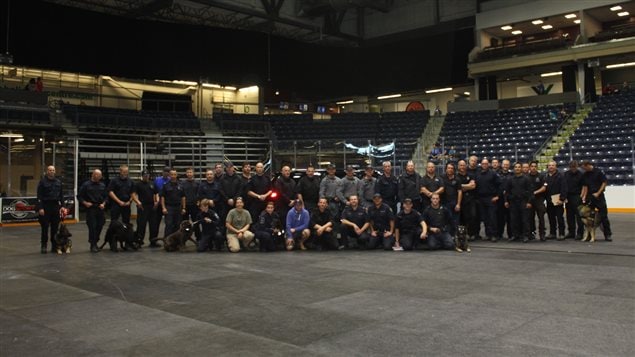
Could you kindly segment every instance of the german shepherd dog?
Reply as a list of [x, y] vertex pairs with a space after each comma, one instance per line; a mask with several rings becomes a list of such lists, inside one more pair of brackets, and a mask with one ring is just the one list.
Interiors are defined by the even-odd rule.
[[56, 249], [58, 256], [64, 253], [69, 254], [71, 253], [72, 244], [72, 240], [70, 238], [72, 235], [65, 224], [61, 224], [57, 233], [55, 236]]
[[192, 237], [193, 229], [193, 225], [191, 221], [187, 220], [181, 222], [179, 230], [163, 238], [152, 238], [150, 242], [163, 241], [163, 246], [165, 251], [170, 252], [180, 250], [185, 247], [185, 245], [188, 240], [192, 242], [196, 245], [197, 243]]
[[467, 236], [467, 230], [466, 226], [462, 225], [458, 225], [460, 226], [457, 226], [457, 233], [455, 238], [454, 239], [455, 245], [455, 249], [457, 252], [461, 252], [465, 251], [467, 252], [471, 252], [471, 248], [470, 248]]
[[600, 217], [598, 213], [597, 209], [589, 204], [583, 204], [578, 206], [577, 210], [580, 217], [584, 226], [584, 233], [582, 241], [587, 241], [594, 242], [596, 237], [596, 230], [600, 224]]
[[125, 224], [117, 220], [113, 220], [110, 224], [103, 243], [99, 248], [101, 250], [108, 243], [112, 252], [118, 252], [117, 243], [124, 250], [132, 249], [137, 250], [139, 246], [135, 234], [133, 224]]

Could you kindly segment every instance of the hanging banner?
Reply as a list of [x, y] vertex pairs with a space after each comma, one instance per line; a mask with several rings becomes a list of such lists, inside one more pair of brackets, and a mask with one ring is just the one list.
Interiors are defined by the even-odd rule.
[[346, 143], [344, 144], [347, 149], [355, 150], [357, 154], [374, 157], [381, 158], [388, 157], [392, 156], [395, 149], [395, 145], [393, 141], [393, 143], [381, 146], [377, 146], [371, 145], [363, 147], [358, 147], [352, 144]]

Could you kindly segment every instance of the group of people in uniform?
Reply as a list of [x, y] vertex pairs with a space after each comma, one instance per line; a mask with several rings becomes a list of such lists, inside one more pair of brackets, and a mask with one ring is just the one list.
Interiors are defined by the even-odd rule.
[[[242, 250], [329, 250], [382, 248], [386, 250], [453, 249], [458, 225], [466, 226], [469, 241], [480, 239], [495, 242], [504, 238], [510, 241], [581, 239], [584, 229], [576, 207], [587, 202], [598, 209], [606, 241], [612, 240], [604, 193], [607, 183], [606, 175], [585, 160], [580, 171], [577, 161], [571, 161], [566, 172], [560, 172], [555, 162], [550, 162], [546, 173], [539, 173], [537, 162], [510, 164], [510, 160], [482, 159], [472, 156], [468, 160], [446, 163], [443, 175], [437, 175], [437, 164], [428, 162], [424, 175], [417, 174], [413, 161], [407, 163], [403, 174], [398, 177], [393, 174], [391, 162], [383, 162], [381, 174], [376, 175], [372, 166], [365, 167], [363, 178], [357, 178], [353, 166], [347, 166], [344, 178], [337, 177], [335, 165], [328, 165], [325, 177], [319, 177], [311, 166], [298, 181], [291, 177], [291, 167], [282, 166], [279, 177], [273, 180], [267, 175], [262, 161], [257, 163], [252, 175], [250, 162], [243, 163], [241, 172], [236, 172], [233, 163], [218, 164], [206, 171], [204, 180], [195, 180], [193, 169], [187, 168], [182, 180], [175, 169], [166, 166], [161, 176], [151, 180], [148, 171], [143, 170], [139, 182], [129, 178], [128, 167], [121, 164], [118, 175], [105, 186], [100, 169], [93, 170], [90, 178], [81, 185], [77, 197], [78, 203], [85, 208], [90, 250], [95, 253], [105, 221], [105, 210], [110, 210], [110, 219], [130, 224], [132, 203], [137, 209], [136, 236], [138, 241], [151, 247], [159, 246], [150, 239], [158, 237], [161, 220], [165, 222], [164, 237], [177, 231], [182, 220], [192, 220], [198, 252], [226, 249], [233, 253]], [[46, 253], [49, 239], [53, 250], [63, 201], [61, 181], [55, 177], [55, 166], [49, 166], [37, 189], [39, 220], [42, 228], [41, 252]], [[545, 214], [549, 222], [549, 235], [546, 234]], [[485, 234], [481, 236], [481, 223]]]

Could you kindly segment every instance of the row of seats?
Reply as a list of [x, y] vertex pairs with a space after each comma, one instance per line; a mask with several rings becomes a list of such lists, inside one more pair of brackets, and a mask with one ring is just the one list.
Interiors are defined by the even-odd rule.
[[13, 108], [12, 109], [6, 108], [0, 108], [0, 122], [6, 125], [51, 125], [50, 115], [48, 110], [31, 110], [27, 108], [23, 109]]

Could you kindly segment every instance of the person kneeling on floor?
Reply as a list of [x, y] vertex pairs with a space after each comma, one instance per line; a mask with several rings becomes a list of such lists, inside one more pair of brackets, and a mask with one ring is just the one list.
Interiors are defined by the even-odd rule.
[[235, 199], [235, 208], [229, 211], [226, 219], [227, 237], [227, 242], [230, 252], [235, 253], [240, 251], [240, 242], [242, 242], [247, 251], [254, 238], [254, 234], [249, 229], [252, 222], [250, 213], [244, 209], [244, 202], [241, 196]]
[[452, 237], [449, 232], [452, 231], [451, 226], [453, 221], [450, 212], [445, 208], [440, 205], [440, 198], [438, 194], [434, 193], [431, 197], [431, 205], [424, 210], [423, 218], [428, 227], [428, 235], [427, 240], [429, 249], [433, 250], [440, 249], [454, 249], [454, 243]]
[[218, 214], [214, 210], [210, 208], [210, 199], [202, 199], [199, 204], [199, 211], [196, 216], [197, 223], [202, 228], [201, 239], [198, 241], [197, 252], [203, 252], [214, 249], [218, 251], [222, 250], [224, 243], [223, 235], [220, 231], [220, 226], [221, 222]]
[[309, 224], [310, 222], [310, 216], [307, 210], [305, 209], [301, 200], [296, 200], [293, 208], [287, 213], [286, 222], [286, 242], [285, 246], [288, 251], [292, 250], [296, 244], [302, 250], [306, 250], [304, 243], [310, 236]]

